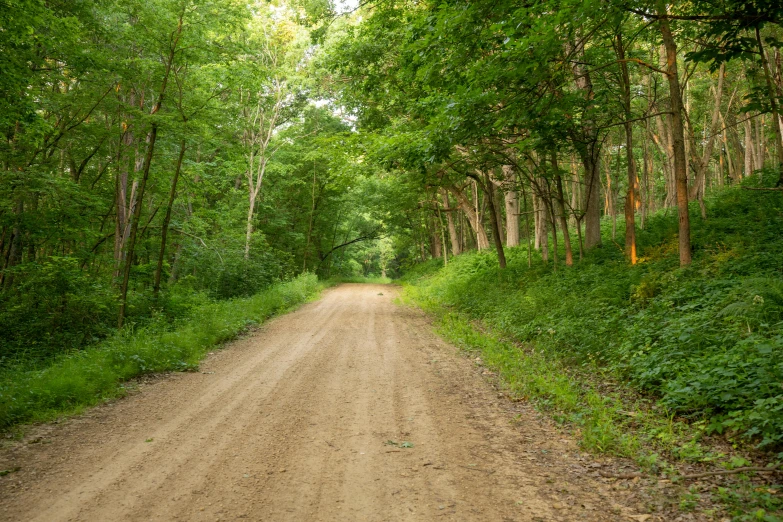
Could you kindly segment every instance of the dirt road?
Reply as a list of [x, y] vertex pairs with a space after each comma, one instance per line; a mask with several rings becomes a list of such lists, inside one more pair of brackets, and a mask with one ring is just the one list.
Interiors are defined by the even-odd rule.
[[578, 448], [524, 405], [509, 403], [488, 383], [479, 366], [436, 338], [422, 313], [392, 303], [396, 291], [389, 286], [345, 285], [326, 291], [322, 299], [266, 324], [262, 329], [209, 356], [199, 373], [177, 374], [142, 384], [140, 392], [60, 424], [40, 427], [23, 442], [0, 453], [0, 469], [21, 468], [0, 480], [0, 520], [50, 521], [73, 520], [106, 521], [146, 520], [377, 521], [633, 520], [640, 510], [622, 506], [631, 502], [592, 473], [594, 464]]

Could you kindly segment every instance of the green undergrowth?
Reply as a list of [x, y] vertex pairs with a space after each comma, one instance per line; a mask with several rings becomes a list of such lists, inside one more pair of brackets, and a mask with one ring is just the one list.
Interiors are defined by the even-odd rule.
[[644, 472], [681, 484], [681, 497], [677, 501], [678, 508], [688, 511], [696, 509], [701, 500], [707, 500], [709, 508], [703, 510], [715, 514], [732, 515], [734, 520], [780, 522], [783, 509], [779, 486], [763, 486], [746, 475], [731, 475], [733, 480], [708, 495], [700, 489], [697, 495], [680, 478], [678, 464], [696, 462], [713, 464], [716, 469], [730, 470], [753, 464], [739, 452], [725, 452], [703, 443], [704, 430], [677, 418], [674, 414], [628, 387], [615, 382], [606, 382], [611, 376], [602, 371], [589, 372], [582, 368], [575, 368], [530, 345], [523, 345], [505, 337], [462, 314], [422, 301], [415, 287], [406, 286], [401, 300], [409, 304], [418, 304], [436, 318], [436, 333], [496, 374], [503, 389], [512, 399], [529, 401], [566, 429], [570, 428], [585, 450], [632, 459]]
[[417, 267], [403, 279], [415, 287], [418, 302], [459, 312], [518, 342], [535, 343], [537, 349], [573, 368], [599, 368], [636, 389], [658, 398], [660, 406], [695, 423], [702, 422], [705, 431], [747, 440], [767, 450], [783, 449], [783, 236], [783, 198], [780, 194], [733, 189], [708, 202], [708, 220], [692, 216], [694, 252], [692, 266], [680, 269], [677, 256], [676, 215], [655, 215], [639, 235], [640, 263], [632, 267], [608, 238], [585, 259], [572, 267], [545, 265], [535, 251], [532, 268], [528, 268], [526, 247], [507, 249], [508, 269], [499, 270], [494, 252], [470, 253], [452, 259], [444, 269], [437, 260]]
[[214, 302], [200, 306], [188, 317], [173, 325], [163, 319], [159, 322], [153, 321], [139, 329], [128, 328], [89, 348], [57, 357], [44, 368], [32, 368], [21, 365], [4, 369], [0, 374], [0, 429], [6, 431], [15, 426], [24, 423], [47, 421], [65, 414], [77, 413], [85, 408], [125, 394], [128, 380], [146, 374], [173, 371], [195, 371], [204, 355], [214, 347], [235, 337], [243, 331], [273, 316], [290, 310], [317, 295], [324, 286], [315, 275], [306, 274], [287, 282], [277, 284], [251, 297]]
[[[708, 220], [692, 214], [694, 257], [692, 267], [680, 269], [678, 263], [675, 214], [654, 215], [639, 234], [640, 264], [631, 267], [605, 233], [604, 244], [572, 267], [545, 265], [534, 251], [530, 269], [526, 247], [507, 249], [508, 267], [499, 271], [494, 253], [469, 253], [450, 260], [446, 268], [439, 259], [420, 265], [404, 276], [405, 297], [437, 316], [440, 333], [494, 370], [513, 396], [528, 399], [562, 423], [573, 426], [586, 449], [632, 458], [643, 468], [656, 474], [677, 477], [676, 463], [708, 463], [729, 468], [741, 466], [750, 453], [766, 461], [781, 459], [783, 446], [783, 238], [783, 197], [779, 194], [733, 188], [708, 201]], [[732, 489], [726, 496], [741, 495], [735, 513], [761, 513], [761, 519], [781, 510], [780, 495], [760, 495], [751, 488], [741, 494]], [[727, 439], [739, 453], [726, 444], [711, 443]]]

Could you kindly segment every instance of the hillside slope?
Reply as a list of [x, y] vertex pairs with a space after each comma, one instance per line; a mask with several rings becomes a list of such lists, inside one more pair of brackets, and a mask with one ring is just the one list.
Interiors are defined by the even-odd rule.
[[638, 235], [641, 257], [639, 264], [631, 267], [605, 229], [604, 244], [572, 267], [544, 265], [535, 252], [529, 269], [527, 246], [508, 249], [509, 268], [499, 271], [493, 252], [469, 253], [450, 260], [446, 268], [440, 259], [416, 267], [404, 279], [415, 299], [426, 307], [453, 310], [517, 342], [531, 343], [545, 356], [571, 367], [604, 372], [657, 400], [657, 406], [700, 424], [705, 433], [725, 433], [747, 439], [765, 449], [778, 449], [783, 442], [783, 237], [783, 199], [779, 193], [731, 188], [708, 202], [708, 218], [702, 221], [692, 207], [694, 263], [686, 269], [678, 268], [676, 218], [672, 212], [655, 215]]

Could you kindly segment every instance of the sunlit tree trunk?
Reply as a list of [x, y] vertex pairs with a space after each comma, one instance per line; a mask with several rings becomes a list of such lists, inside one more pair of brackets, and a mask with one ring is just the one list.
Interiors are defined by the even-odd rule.
[[248, 166], [245, 173], [248, 187], [248, 208], [246, 220], [246, 231], [244, 257], [249, 260], [252, 237], [254, 230], [254, 219], [258, 196], [260, 192], [269, 161], [277, 150], [270, 146], [275, 131], [281, 124], [281, 116], [285, 95], [285, 84], [280, 78], [274, 78], [271, 84], [272, 94], [271, 107], [263, 106], [266, 100], [261, 92], [256, 93], [255, 106], [251, 110], [247, 106], [252, 97], [251, 93], [243, 93], [246, 103], [244, 113], [248, 126], [243, 136], [247, 153]]
[[631, 93], [630, 78], [627, 65], [622, 35], [618, 33], [616, 37], [616, 44], [615, 48], [621, 69], [620, 79], [625, 120], [623, 125], [626, 138], [627, 184], [626, 198], [624, 207], [625, 221], [625, 252], [631, 263], [636, 265], [637, 259], [635, 225], [636, 195], [639, 189], [635, 160], [633, 150], [634, 143], [633, 138], [633, 129], [631, 121]]

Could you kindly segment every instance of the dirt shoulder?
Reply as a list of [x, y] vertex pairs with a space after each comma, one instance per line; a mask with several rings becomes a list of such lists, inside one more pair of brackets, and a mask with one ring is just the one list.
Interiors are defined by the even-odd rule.
[[143, 385], [140, 392], [59, 424], [40, 426], [25, 440], [0, 453], [0, 469], [20, 469], [0, 479], [0, 520], [149, 520], [382, 521], [417, 520], [494, 521], [649, 520], [631, 487], [622, 487], [599, 477], [599, 464], [580, 452], [576, 444], [522, 403], [509, 403], [488, 383], [480, 367], [437, 338], [422, 313], [392, 304], [396, 290], [390, 286], [351, 284], [328, 290], [321, 300], [267, 323], [264, 328], [210, 356], [199, 373], [177, 374]]

